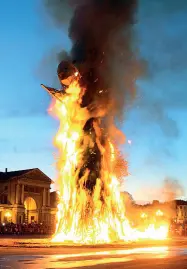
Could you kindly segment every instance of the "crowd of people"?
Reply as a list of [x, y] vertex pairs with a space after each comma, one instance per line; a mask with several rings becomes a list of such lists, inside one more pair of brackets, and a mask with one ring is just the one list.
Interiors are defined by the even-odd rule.
[[[46, 223], [40, 223], [40, 224], [33, 222], [34, 223], [26, 224], [27, 223], [19, 224], [10, 223], [4, 224], [6, 223], [0, 224], [0, 235], [32, 235], [30, 234], [37, 235], [50, 235], [54, 233], [54, 231], [53, 227], [50, 226], [45, 224]], [[187, 223], [183, 225], [174, 223], [172, 223], [170, 227], [169, 232], [170, 236], [178, 236], [176, 235], [183, 236], [187, 236]]]
[[187, 236], [187, 224], [186, 222], [182, 224], [176, 223], [171, 223], [170, 230], [169, 232], [171, 236]]
[[10, 223], [4, 224], [4, 223], [0, 225], [0, 234], [5, 235], [3, 234], [10, 235], [14, 234], [17, 235], [27, 235], [32, 234], [37, 235], [38, 234], [44, 235], [48, 235], [53, 233], [52, 228], [44, 223], [42, 223], [38, 224], [33, 222], [33, 223], [28, 224], [22, 223], [24, 224], [18, 224]]

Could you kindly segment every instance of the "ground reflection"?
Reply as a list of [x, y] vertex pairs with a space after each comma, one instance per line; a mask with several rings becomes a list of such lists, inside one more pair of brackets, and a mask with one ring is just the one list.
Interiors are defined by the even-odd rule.
[[168, 253], [168, 247], [167, 246], [163, 247], [153, 247], [141, 248], [127, 249], [123, 249], [117, 250], [119, 249], [103, 251], [91, 252], [75, 254], [56, 255], [54, 258], [62, 259], [69, 258], [85, 257], [90, 256], [100, 256], [123, 255], [139, 254], [137, 253], [141, 254], [143, 253], [148, 254], [146, 253], [152, 254], [156, 254], [165, 255], [164, 258]]
[[116, 249], [100, 251], [90, 251], [86, 252], [80, 249], [80, 253], [72, 254], [72, 253], [60, 255], [36, 255], [26, 256], [22, 255], [16, 256], [12, 256], [8, 255], [1, 258], [0, 259], [1, 268], [26, 269], [42, 269], [47, 269], [51, 268], [55, 269], [60, 268], [91, 268], [93, 265], [95, 269], [105, 265], [110, 267], [107, 268], [115, 268], [119, 266], [117, 264], [125, 263], [127, 266], [129, 261], [135, 263], [137, 269], [140, 261], [146, 260], [150, 260], [150, 265], [152, 259], [165, 261], [164, 260], [186, 254], [186, 249], [180, 248], [173, 248], [165, 246], [161, 247], [148, 247], [144, 248], [122, 249]]
[[[167, 246], [165, 247], [156, 247], [144, 248], [126, 249], [114, 250], [93, 252], [81, 253], [77, 254], [73, 254], [57, 255], [52, 257], [54, 268], [74, 268], [76, 265], [76, 268], [83, 267], [93, 266], [98, 265], [115, 263], [128, 262], [141, 257], [145, 259], [146, 258], [164, 258], [168, 256], [168, 248]], [[76, 259], [76, 263], [75, 265], [75, 261]], [[87, 259], [84, 258], [87, 257]]]

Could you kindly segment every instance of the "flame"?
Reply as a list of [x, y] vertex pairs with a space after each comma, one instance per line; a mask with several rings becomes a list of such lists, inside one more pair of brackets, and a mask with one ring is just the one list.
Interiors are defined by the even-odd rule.
[[85, 187], [90, 172], [89, 169], [85, 169], [84, 173], [80, 178], [79, 173], [81, 168], [84, 164], [84, 153], [87, 148], [93, 149], [93, 142], [89, 135], [85, 133], [83, 129], [88, 120], [94, 116], [85, 108], [81, 107], [83, 91], [76, 80], [69, 87], [61, 98], [61, 101], [57, 100], [53, 104], [50, 110], [60, 120], [60, 126], [54, 142], [59, 151], [59, 157], [57, 162], [59, 194], [59, 199], [56, 231], [51, 242], [61, 242], [70, 241], [76, 243], [94, 244], [101, 243], [109, 243], [123, 240], [125, 241], [141, 239], [166, 239], [169, 225], [163, 225], [157, 228], [154, 223], [149, 224], [143, 231], [131, 227], [130, 223], [126, 217], [126, 212], [123, 198], [120, 192], [120, 183], [115, 173], [115, 169], [117, 158], [117, 152], [113, 143], [108, 137], [104, 146], [101, 142], [102, 131], [100, 124], [99, 119], [92, 121], [96, 136], [96, 142], [102, 157], [101, 160], [101, 169], [100, 178], [97, 178], [95, 186], [92, 192]]
[[163, 216], [164, 214], [159, 208], [156, 212], [156, 216]]
[[143, 218], [143, 219], [148, 217], [146, 213], [142, 212], [144, 213], [141, 213], [141, 218]]

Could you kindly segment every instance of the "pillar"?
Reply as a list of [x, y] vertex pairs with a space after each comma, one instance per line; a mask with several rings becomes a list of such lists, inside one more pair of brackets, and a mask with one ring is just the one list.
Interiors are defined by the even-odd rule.
[[16, 204], [19, 204], [20, 202], [20, 186], [18, 183], [16, 186]]
[[48, 206], [50, 206], [50, 190], [48, 190]]
[[21, 197], [21, 204], [24, 204], [24, 184], [22, 184]]
[[43, 206], [46, 206], [46, 189], [44, 187], [43, 192]]

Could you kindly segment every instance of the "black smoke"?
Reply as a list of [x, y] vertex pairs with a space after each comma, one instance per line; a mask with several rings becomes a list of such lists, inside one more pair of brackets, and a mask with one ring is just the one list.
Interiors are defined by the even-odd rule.
[[78, 68], [82, 76], [81, 83], [87, 90], [82, 103], [86, 106], [92, 102], [106, 106], [108, 104], [112, 105], [113, 115], [116, 111], [119, 116], [122, 116], [125, 102], [135, 95], [136, 80], [142, 71], [142, 66], [134, 44], [134, 25], [136, 22], [137, 0], [81, 0], [77, 1], [59, 0], [44, 0], [46, 8], [56, 24], [63, 30], [68, 26], [69, 37], [72, 43], [71, 49], [69, 53], [63, 51], [57, 52], [59, 61], [64, 60], [71, 60]]

